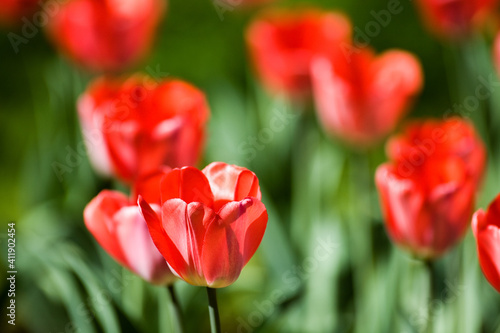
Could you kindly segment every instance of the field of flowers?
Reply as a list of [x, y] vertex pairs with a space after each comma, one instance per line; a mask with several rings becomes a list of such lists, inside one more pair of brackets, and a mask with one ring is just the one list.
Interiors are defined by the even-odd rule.
[[381, 332], [500, 333], [500, 14], [497, 0], [308, 0], [0, 0], [0, 71], [5, 79], [0, 82], [0, 247], [0, 332], [80, 333], [115, 332], [205, 332], [376, 333]]

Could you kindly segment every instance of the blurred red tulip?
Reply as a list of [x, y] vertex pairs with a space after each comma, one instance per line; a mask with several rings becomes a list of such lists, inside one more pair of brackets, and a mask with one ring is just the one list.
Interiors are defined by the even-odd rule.
[[310, 94], [310, 63], [313, 57], [319, 55], [330, 57], [343, 57], [341, 48], [344, 42], [350, 44], [351, 32], [351, 26], [349, 20], [341, 14], [330, 12], [324, 12], [312, 9], [292, 10], [270, 11], [265, 13], [256, 19], [248, 28], [246, 34], [246, 39], [252, 60], [257, 73], [265, 86], [273, 93], [284, 93], [293, 98], [301, 98]]
[[467, 228], [474, 205], [475, 195], [484, 171], [486, 156], [484, 145], [469, 122], [456, 118], [443, 121], [425, 121], [409, 126], [403, 135], [394, 138], [386, 145], [391, 162], [382, 165], [377, 169], [376, 180], [388, 232], [393, 241], [419, 257], [432, 258], [439, 256], [461, 239]]
[[414, 96], [421, 90], [423, 78], [422, 70], [418, 59], [410, 53], [396, 50], [388, 51], [379, 56], [375, 56], [369, 48], [361, 48], [351, 52], [348, 58], [338, 58], [333, 61], [327, 58], [319, 57], [314, 59], [311, 72], [315, 102], [319, 117], [326, 131], [352, 144], [364, 146], [372, 145], [391, 132], [408, 109]]
[[[22, 24], [22, 18], [30, 15], [34, 13], [38, 7], [41, 11], [43, 9], [38, 6], [40, 0], [0, 0], [0, 23], [7, 25], [18, 25]], [[28, 21], [29, 21], [33, 18], [27, 17]]]
[[475, 28], [483, 24], [488, 15], [493, 12], [499, 0], [418, 0], [417, 4], [420, 8], [423, 17], [430, 30], [441, 36], [455, 38], [465, 36]]
[[129, 183], [141, 176], [148, 174], [162, 165], [176, 167], [195, 164], [199, 157], [205, 138], [205, 125], [209, 116], [209, 108], [203, 93], [188, 83], [178, 80], [170, 80], [155, 82], [152, 78], [137, 75], [125, 81], [101, 78], [92, 83], [78, 101], [78, 110], [90, 160], [98, 172], [104, 175], [113, 175]]
[[492, 286], [500, 293], [500, 196], [499, 194], [489, 206], [486, 212], [481, 209], [474, 214], [472, 222], [472, 228], [477, 244], [477, 248], [480, 265], [485, 276]]
[[134, 64], [146, 55], [151, 46], [155, 32], [165, 8], [165, 0], [68, 0], [60, 5], [60, 9], [47, 26], [49, 35], [60, 50], [71, 59], [86, 68], [93, 71], [119, 71], [129, 67]]
[[493, 49], [493, 62], [497, 72], [497, 76], [498, 74], [500, 77], [500, 31], [498, 31], [496, 36], [494, 40]]
[[[159, 285], [171, 283], [176, 280], [164, 258], [158, 251], [150, 236], [147, 225], [134, 199], [130, 200], [122, 193], [115, 191], [104, 190], [86, 206], [84, 213], [84, 220], [88, 229], [106, 252], [118, 262], [147, 281]], [[160, 213], [159, 199], [149, 195], [154, 210]]]
[[264, 235], [268, 218], [266, 209], [262, 202], [258, 180], [254, 173], [244, 168], [218, 162], [210, 164], [202, 172], [193, 167], [185, 167], [181, 169], [175, 169], [166, 175], [161, 182], [161, 213], [156, 211], [141, 197], [139, 203], [143, 215], [147, 222], [153, 241], [168, 263], [173, 272], [182, 279], [193, 285], [221, 288], [232, 284], [238, 277], [244, 267], [256, 251]]

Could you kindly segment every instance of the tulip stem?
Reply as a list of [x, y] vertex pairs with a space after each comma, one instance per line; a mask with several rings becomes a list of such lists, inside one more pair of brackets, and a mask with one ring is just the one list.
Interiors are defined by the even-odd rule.
[[433, 320], [434, 314], [432, 311], [432, 305], [434, 300], [435, 294], [436, 271], [435, 266], [432, 260], [425, 260], [424, 262], [428, 273], [429, 279], [429, 296], [430, 300], [428, 306], [428, 310], [427, 327], [426, 332], [431, 333], [433, 332]]
[[170, 297], [173, 310], [172, 310], [175, 323], [176, 332], [181, 333], [183, 332], [182, 318], [181, 313], [181, 309], [179, 301], [174, 288], [173, 284], [171, 284], [167, 286], [167, 287]]
[[207, 288], [208, 299], [209, 307], [209, 312], [211, 327], [211, 333], [221, 333], [221, 329], [220, 320], [217, 302], [216, 293], [216, 289], [208, 287]]

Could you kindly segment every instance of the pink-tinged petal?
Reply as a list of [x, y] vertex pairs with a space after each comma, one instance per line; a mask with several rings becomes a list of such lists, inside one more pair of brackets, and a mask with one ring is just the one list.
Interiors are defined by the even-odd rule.
[[403, 98], [413, 95], [422, 89], [423, 79], [423, 72], [419, 60], [412, 54], [406, 51], [392, 50], [384, 53], [377, 57], [372, 65], [373, 77], [373, 81], [371, 86], [372, 92], [381, 95], [396, 94], [396, 98], [400, 94]]
[[161, 204], [161, 181], [164, 176], [172, 170], [167, 166], [163, 166], [156, 171], [144, 176], [140, 177], [134, 184], [132, 191], [132, 200], [137, 201], [138, 196], [141, 195], [146, 202], [151, 203]]
[[[147, 223], [149, 232], [155, 246], [167, 262], [170, 260], [169, 264], [174, 266], [178, 269], [187, 266], [187, 264], [183, 259], [180, 253], [164, 230], [159, 216], [143, 198], [139, 195], [138, 203], [142, 215]], [[177, 270], [173, 269], [174, 273], [179, 274]]]
[[359, 127], [356, 115], [355, 94], [352, 86], [343, 78], [335, 74], [333, 64], [326, 58], [319, 57], [313, 60], [311, 70], [313, 90], [317, 109], [322, 125], [327, 132], [332, 133], [340, 137], [355, 141], [359, 140], [357, 130], [355, 130]]
[[114, 216], [123, 208], [129, 205], [129, 200], [124, 194], [115, 191], [103, 190], [84, 208], [84, 221], [86, 226], [91, 233], [108, 254], [121, 264], [126, 267], [130, 268], [130, 264], [125, 255], [119, 242], [117, 234], [117, 226]]
[[214, 197], [210, 188], [209, 182], [203, 173], [199, 170], [193, 167], [184, 167], [180, 169], [174, 169], [163, 178], [161, 184], [161, 195], [162, 203], [164, 203], [170, 199], [178, 198], [186, 203], [199, 202], [209, 207], [211, 207], [213, 203]]
[[104, 120], [104, 112], [99, 110], [102, 108], [106, 108], [108, 105], [99, 106], [96, 101], [90, 93], [86, 93], [79, 98], [77, 105], [78, 112], [82, 134], [85, 143], [88, 156], [91, 163], [94, 168], [100, 175], [110, 177], [113, 171], [112, 163], [109, 156], [107, 145], [104, 139], [103, 131], [102, 131]]
[[214, 200], [222, 204], [217, 205], [216, 210], [229, 201], [239, 201], [247, 197], [255, 197], [260, 200], [261, 194], [258, 180], [256, 175], [252, 172], [245, 168], [220, 162], [213, 162], [202, 170], [208, 180], [213, 193], [214, 193]]
[[492, 224], [487, 227], [479, 231], [476, 236], [478, 255], [481, 268], [488, 281], [500, 293], [500, 229]]
[[263, 204], [255, 198], [248, 198], [238, 202], [231, 202], [222, 207], [218, 214], [219, 218], [215, 220], [209, 225], [207, 230], [202, 253], [204, 274], [209, 286], [215, 288], [219, 288], [227, 286], [231, 284], [237, 279], [240, 274], [242, 269], [254, 254], [260, 244], [264, 234], [267, 224], [268, 217], [267, 212]]
[[[164, 284], [173, 282], [175, 278], [171, 272], [164, 258], [153, 243], [147, 224], [142, 215], [138, 206], [136, 205], [122, 208], [118, 213], [113, 216], [116, 224], [118, 241], [130, 265], [131, 270], [149, 282], [156, 284]], [[157, 209], [159, 212], [159, 207], [154, 205]]]
[[[209, 208], [198, 202], [188, 203], [176, 198], [165, 201], [162, 207], [162, 227], [168, 239], [169, 254], [165, 257], [170, 266], [182, 279], [191, 284], [196, 285], [206, 286], [203, 269], [201, 262], [201, 250], [206, 231], [206, 227], [215, 217], [214, 212]], [[180, 259], [175, 257], [180, 255]], [[169, 255], [175, 253], [175, 256]]]
[[483, 209], [478, 209], [474, 214], [472, 218], [472, 224], [471, 224], [474, 236], [476, 239], [480, 232], [488, 226], [487, 222], [486, 213]]

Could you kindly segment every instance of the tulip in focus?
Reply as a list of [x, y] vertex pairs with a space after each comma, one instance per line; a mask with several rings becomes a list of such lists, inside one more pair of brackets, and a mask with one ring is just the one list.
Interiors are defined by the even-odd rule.
[[205, 126], [209, 116], [209, 109], [204, 94], [192, 85], [179, 80], [169, 80], [158, 82], [149, 77], [136, 75], [127, 80], [100, 78], [93, 82], [79, 99], [78, 110], [81, 124], [90, 160], [97, 171], [102, 175], [113, 176], [130, 183], [142, 176], [147, 175], [163, 165], [174, 167], [193, 165], [198, 161], [204, 143]]
[[419, 60], [408, 52], [396, 50], [388, 51], [376, 57], [370, 48], [361, 48], [351, 52], [348, 59], [340, 58], [333, 60], [322, 57], [318, 57], [314, 59], [311, 72], [314, 96], [317, 111], [323, 127], [329, 133], [357, 146], [369, 146], [374, 144], [392, 131], [400, 120], [406, 113], [414, 97], [422, 89], [423, 75]]
[[186, 167], [175, 169], [163, 177], [161, 184], [161, 209], [157, 209], [140, 196], [139, 203], [143, 215], [147, 222], [153, 241], [168, 263], [173, 273], [190, 284], [215, 288], [225, 287], [235, 282], [244, 267], [256, 251], [263, 237], [266, 228], [268, 217], [266, 209], [262, 201], [258, 180], [254, 173], [244, 168], [217, 162], [209, 165], [201, 171], [193, 167]]
[[431, 31], [441, 36], [455, 38], [463, 37], [472, 32], [477, 27], [483, 25], [485, 21], [494, 10], [499, 0], [418, 0], [417, 2], [424, 20]]
[[429, 259], [440, 256], [461, 239], [467, 229], [474, 206], [475, 196], [485, 168], [486, 153], [482, 142], [470, 123], [457, 117], [444, 121], [422, 121], [409, 126], [403, 134], [392, 139], [387, 146], [387, 153], [391, 161], [378, 167], [376, 174], [376, 180], [387, 230], [391, 239], [397, 244], [419, 257]]
[[86, 68], [93, 71], [121, 71], [135, 64], [147, 54], [152, 44], [156, 30], [166, 6], [164, 0], [69, 0], [62, 3], [56, 15], [51, 18], [47, 27], [49, 35], [58, 48], [73, 61]]
[[472, 222], [472, 227], [474, 235], [476, 239], [479, 262], [482, 270], [487, 279], [494, 288], [500, 293], [500, 194], [489, 206], [486, 212], [481, 209], [474, 214]]
[[0, 0], [0, 23], [7, 26], [16, 25], [21, 25], [24, 16], [29, 21], [33, 20], [31, 15], [38, 9], [42, 11], [42, 7], [39, 4], [40, 0]]
[[330, 12], [324, 12], [314, 9], [304, 9], [302, 10], [292, 10], [268, 11], [257, 18], [248, 28], [246, 34], [246, 39], [249, 50], [256, 72], [267, 89], [273, 93], [284, 93], [294, 99], [299, 99], [310, 94], [311, 87], [310, 78], [310, 67], [312, 58], [321, 54], [330, 58], [343, 57], [341, 47], [342, 43], [350, 43], [351, 33], [351, 26], [349, 20], [341, 14]]
[[[152, 284], [162, 285], [172, 283], [176, 278], [170, 270], [164, 258], [158, 251], [152, 240], [146, 223], [134, 198], [130, 199], [120, 192], [107, 190], [103, 190], [85, 207], [84, 216], [85, 225], [105, 251], [119, 263]], [[148, 195], [153, 207], [159, 212], [159, 198]], [[143, 191], [145, 185], [140, 185]], [[153, 192], [148, 190], [148, 194]]]

